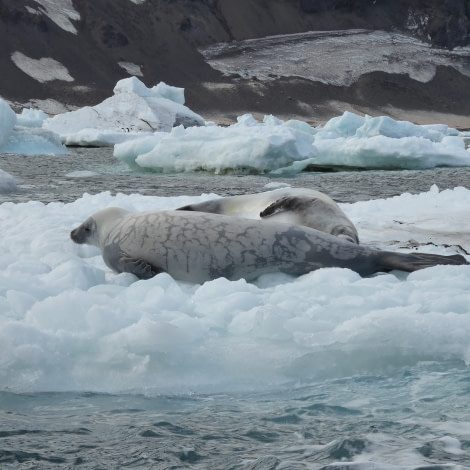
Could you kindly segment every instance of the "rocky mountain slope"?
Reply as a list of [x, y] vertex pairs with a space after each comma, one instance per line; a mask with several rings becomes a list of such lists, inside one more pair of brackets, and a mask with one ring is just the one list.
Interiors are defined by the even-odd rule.
[[[0, 0], [0, 96], [19, 106], [30, 103], [54, 113], [53, 99], [69, 107], [94, 104], [111, 95], [114, 84], [120, 79], [135, 74], [150, 87], [160, 81], [186, 88], [186, 105], [204, 116], [232, 118], [242, 112], [269, 113], [284, 116], [294, 115], [313, 120], [326, 119], [346, 109], [372, 113], [387, 112], [398, 118], [412, 116], [418, 121], [431, 112], [457, 115], [458, 125], [465, 127], [465, 117], [470, 115], [470, 35], [470, 0], [464, 0], [95, 0]], [[323, 45], [312, 40], [305, 42], [305, 63], [318, 59], [317, 50], [324, 56], [315, 67], [329, 70], [322, 78], [308, 73], [260, 73], [259, 57], [251, 54], [252, 40], [275, 35], [287, 35], [277, 39], [277, 43], [294, 43], [292, 34], [313, 31], [335, 31], [352, 29], [389, 31], [389, 51], [379, 50], [373, 35], [360, 52], [351, 41], [331, 42], [329, 38], [347, 37], [348, 32], [322, 35], [329, 40]], [[346, 49], [354, 59], [355, 71], [373, 60], [401, 63], [401, 67], [366, 67], [349, 82], [338, 82], [335, 67], [336, 51]], [[287, 63], [295, 62], [298, 52], [283, 48], [268, 59], [282, 70]], [[433, 63], [433, 72], [425, 80], [417, 78], [406, 69], [411, 56], [419, 68]], [[393, 34], [411, 38], [409, 56], [397, 55]], [[263, 55], [267, 47], [273, 53], [272, 38], [268, 44], [256, 42], [257, 54]], [[241, 70], [227, 70], [226, 59], [235, 57]], [[207, 52], [216, 44], [225, 49], [216, 59]], [[444, 60], [435, 61], [435, 52]], [[293, 37], [305, 39], [303, 34]]]

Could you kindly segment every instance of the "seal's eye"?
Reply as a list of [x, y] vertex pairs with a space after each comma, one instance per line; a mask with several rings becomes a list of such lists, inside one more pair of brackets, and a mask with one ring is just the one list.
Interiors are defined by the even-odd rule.
[[88, 226], [87, 225], [84, 229], [86, 233], [87, 231], [87, 233], [91, 232], [91, 228]]

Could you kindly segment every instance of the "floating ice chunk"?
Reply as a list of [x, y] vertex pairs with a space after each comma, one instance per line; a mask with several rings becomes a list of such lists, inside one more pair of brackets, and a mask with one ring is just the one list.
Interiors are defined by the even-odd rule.
[[64, 142], [70, 145], [111, 145], [135, 138], [136, 134], [155, 132], [168, 132], [175, 126], [181, 125], [188, 126], [201, 126], [205, 124], [203, 118], [184, 106], [184, 89], [172, 87], [162, 83], [150, 89], [145, 86], [137, 77], [132, 77], [118, 81], [114, 89], [114, 96], [93, 107], [86, 107], [58, 115], [45, 121], [44, 127], [59, 134]]
[[0, 193], [8, 193], [16, 190], [17, 188], [17, 180], [13, 176], [6, 172], [1, 169], [0, 170]]
[[17, 118], [15, 113], [10, 107], [4, 100], [0, 98], [0, 150], [2, 149], [3, 145], [7, 142], [12, 131], [16, 123]]
[[455, 129], [451, 129], [444, 125], [424, 126], [416, 125], [407, 121], [397, 121], [385, 116], [374, 118], [368, 116], [362, 117], [346, 111], [342, 116], [331, 119], [323, 128], [319, 128], [315, 135], [315, 145], [318, 150], [318, 154], [313, 161], [312, 165], [327, 166], [352, 167], [374, 169], [422, 169], [440, 166], [470, 166], [469, 154], [465, 149], [465, 142]]
[[[46, 114], [39, 110], [23, 110], [22, 114], [16, 115], [5, 101], [0, 98], [0, 152], [29, 155], [48, 154], [66, 154], [67, 151], [60, 141], [57, 135], [41, 128], [43, 121], [47, 118]], [[12, 188], [13, 183], [10, 179], [8, 185], [4, 176], [4, 188]]]
[[115, 156], [130, 165], [148, 168], [163, 172], [208, 171], [218, 173], [233, 171], [267, 173], [295, 173], [318, 167], [349, 167], [371, 169], [421, 169], [439, 166], [470, 166], [470, 154], [466, 151], [463, 137], [455, 130], [443, 125], [421, 126], [405, 121], [396, 121], [388, 117], [363, 117], [346, 111], [342, 116], [331, 119], [325, 126], [313, 127], [304, 122], [293, 120], [285, 122], [273, 116], [266, 116], [261, 124], [250, 114], [239, 116], [236, 123], [228, 127], [209, 125], [202, 129], [175, 129], [169, 134], [157, 133], [152, 137], [115, 147]]
[[202, 170], [220, 173], [227, 171], [255, 172], [261, 173], [287, 167], [297, 160], [307, 160], [315, 155], [312, 135], [283, 125], [272, 125], [260, 124], [250, 115], [244, 115], [238, 119], [238, 123], [228, 127], [212, 126], [208, 127], [174, 128], [171, 133], [158, 133], [153, 137], [142, 140], [115, 146], [114, 155], [131, 166], [135, 163], [139, 166], [162, 172], [181, 172]]
[[[405, 280], [389, 273], [364, 279], [348, 269], [321, 269], [298, 278], [285, 275], [267, 275], [253, 284], [242, 280], [232, 282], [222, 278], [200, 285], [179, 283], [165, 273], [143, 282], [128, 274], [115, 275], [105, 265], [97, 248], [72, 244], [69, 231], [99, 209], [116, 206], [136, 211], [171, 209], [218, 196], [212, 195], [167, 197], [115, 194], [107, 192], [83, 197], [73, 202], [45, 204], [35, 201], [20, 204], [6, 203], [0, 205], [0, 341], [3, 348], [0, 364], [1, 390], [26, 392], [35, 390], [158, 393], [250, 390], [326, 376], [337, 377], [414, 365], [423, 360], [456, 364], [469, 358], [470, 315], [468, 310], [470, 266], [439, 266], [412, 273]], [[464, 250], [470, 251], [470, 238], [464, 233], [470, 202], [470, 190], [462, 187], [441, 192], [434, 187], [426, 193], [340, 205], [357, 225], [363, 242], [387, 245], [390, 240], [417, 238], [435, 243], [430, 249], [442, 254], [450, 254], [449, 240], [457, 240]], [[458, 455], [461, 447], [448, 430], [438, 444], [447, 452]]]
[[436, 142], [420, 137], [404, 137], [397, 139], [393, 139], [380, 135], [369, 138], [361, 138], [357, 137], [329, 139], [316, 138], [315, 143], [318, 150], [318, 154], [314, 161], [314, 165], [364, 168], [369, 169], [423, 169], [441, 166], [470, 166], [470, 156], [466, 150], [462, 139], [449, 137], [440, 142]]
[[1, 151], [5, 153], [28, 155], [44, 155], [67, 154], [68, 152], [65, 146], [62, 144], [58, 135], [52, 132], [39, 128], [32, 128], [16, 126], [11, 134], [7, 143], [2, 147]]

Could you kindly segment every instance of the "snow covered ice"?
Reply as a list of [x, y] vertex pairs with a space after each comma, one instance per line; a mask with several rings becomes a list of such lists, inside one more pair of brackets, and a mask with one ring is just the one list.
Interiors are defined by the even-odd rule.
[[[201, 285], [177, 282], [165, 273], [143, 282], [128, 274], [115, 275], [104, 265], [99, 249], [72, 243], [69, 231], [99, 209], [113, 205], [136, 211], [170, 209], [216, 197], [213, 193], [194, 197], [156, 197], [105, 193], [86, 195], [72, 203], [5, 203], [0, 206], [0, 269], [0, 341], [3, 346], [0, 368], [2, 389], [11, 391], [82, 390], [109, 392], [133, 391], [154, 393], [200, 391], [248, 390], [324, 377], [332, 377], [377, 370], [390, 364], [413, 365], [419, 361], [450, 360], [470, 364], [469, 266], [438, 266], [409, 274], [383, 274], [365, 279], [346, 269], [322, 269], [297, 278], [284, 275], [267, 275], [250, 284], [243, 280], [232, 282], [222, 278]], [[362, 242], [384, 248], [408, 251], [410, 238], [424, 251], [446, 254], [470, 250], [470, 242], [466, 229], [470, 199], [470, 190], [461, 187], [441, 192], [434, 186], [428, 193], [340, 205], [358, 228]]]
[[[469, 266], [439, 266], [411, 274], [385, 274], [363, 279], [349, 270], [323, 269], [298, 278], [269, 274], [252, 283], [219, 279], [200, 285], [178, 283], [165, 273], [145, 282], [129, 274], [114, 275], [105, 265], [97, 248], [74, 245], [68, 233], [93, 213], [110, 205], [138, 211], [174, 208], [212, 198], [215, 194], [168, 198], [104, 193], [85, 196], [71, 203], [5, 203], [0, 206], [0, 343], [6, 346], [0, 361], [0, 377], [3, 390], [27, 391], [31, 390], [156, 391], [250, 389], [273, 384], [380, 369], [392, 359], [403, 364], [446, 358], [470, 364]], [[132, 166], [166, 172], [186, 172], [202, 170], [218, 173], [234, 170], [262, 173], [298, 172], [310, 166], [330, 166], [372, 168], [423, 168], [470, 165], [470, 157], [460, 133], [443, 125], [421, 126], [384, 117], [363, 117], [347, 112], [318, 128], [297, 120], [285, 121], [267, 115], [261, 123], [249, 115], [240, 116], [237, 123], [226, 128], [201, 121], [185, 107], [183, 90], [161, 84], [150, 89], [134, 77], [117, 83], [114, 96], [94, 108], [85, 108], [51, 118], [39, 110], [26, 110], [18, 116], [0, 99], [0, 152], [28, 153], [66, 152], [56, 135], [70, 143], [112, 142], [117, 133], [128, 141], [115, 145], [115, 156]], [[361, 242], [392, 250], [419, 250], [443, 254], [467, 253], [470, 249], [467, 223], [470, 191], [461, 187], [441, 192], [434, 186], [427, 193], [341, 205], [358, 228]], [[17, 182], [8, 172], [0, 171], [0, 191], [15, 191]], [[204, 125], [175, 126], [176, 120], [189, 117]], [[85, 169], [69, 173], [70, 177], [94, 176], [98, 174]], [[168, 104], [167, 112], [161, 112], [160, 103]], [[121, 126], [129, 126], [130, 132], [122, 132]]]

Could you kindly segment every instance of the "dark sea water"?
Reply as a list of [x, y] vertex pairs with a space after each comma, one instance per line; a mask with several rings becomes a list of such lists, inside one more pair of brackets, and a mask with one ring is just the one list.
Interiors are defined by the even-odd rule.
[[[286, 183], [292, 186], [313, 188], [326, 193], [339, 202], [355, 202], [361, 200], [390, 197], [405, 192], [416, 193], [427, 191], [435, 183], [441, 190], [458, 186], [470, 187], [470, 168], [439, 168], [431, 170], [325, 172], [319, 173], [301, 173], [295, 176], [234, 175], [190, 174], [159, 174], [143, 171], [139, 173], [130, 170], [127, 165], [114, 158], [112, 148], [70, 148], [70, 155], [38, 156], [10, 155], [1, 155], [0, 168], [22, 181], [17, 192], [0, 196], [0, 202], [38, 200], [45, 203], [58, 201], [71, 202], [86, 193], [94, 194], [104, 191], [160, 196], [197, 195], [204, 193], [215, 193], [223, 196], [234, 195], [266, 190], [265, 185], [271, 183]], [[93, 176], [73, 176], [74, 172], [94, 172]]]
[[470, 413], [469, 409], [470, 373], [461, 363], [441, 365], [422, 364], [412, 368], [405, 368], [394, 374], [366, 375], [326, 380], [306, 386], [246, 394], [185, 395], [165, 396], [113, 395], [86, 393], [0, 394], [0, 469], [45, 469], [52, 468], [103, 469], [128, 468], [151, 469], [331, 469], [418, 469], [423, 470], [470, 469]]
[[[417, 362], [413, 365], [391, 364], [373, 372], [353, 376], [329, 377], [309, 383], [293, 383], [257, 391], [198, 394], [108, 394], [68, 392], [33, 393], [0, 392], [0, 469], [225, 469], [274, 470], [293, 469], [470, 470], [470, 369], [462, 362], [443, 358], [440, 362]], [[1, 168], [21, 180], [18, 191], [0, 196], [0, 202], [25, 202], [29, 200], [71, 202], [86, 192], [93, 194], [105, 191], [164, 196], [195, 195], [214, 192], [221, 195], [238, 194], [261, 190], [269, 183], [287, 183], [293, 186], [308, 186], [325, 192], [342, 203], [426, 191], [435, 183], [441, 189], [470, 185], [470, 168], [444, 168], [426, 171], [307, 173], [289, 177], [196, 174], [158, 175], [151, 173], [133, 173], [113, 158], [111, 149], [72, 149], [69, 156], [37, 157], [1, 155]], [[93, 176], [66, 176], [77, 171], [95, 172]]]

